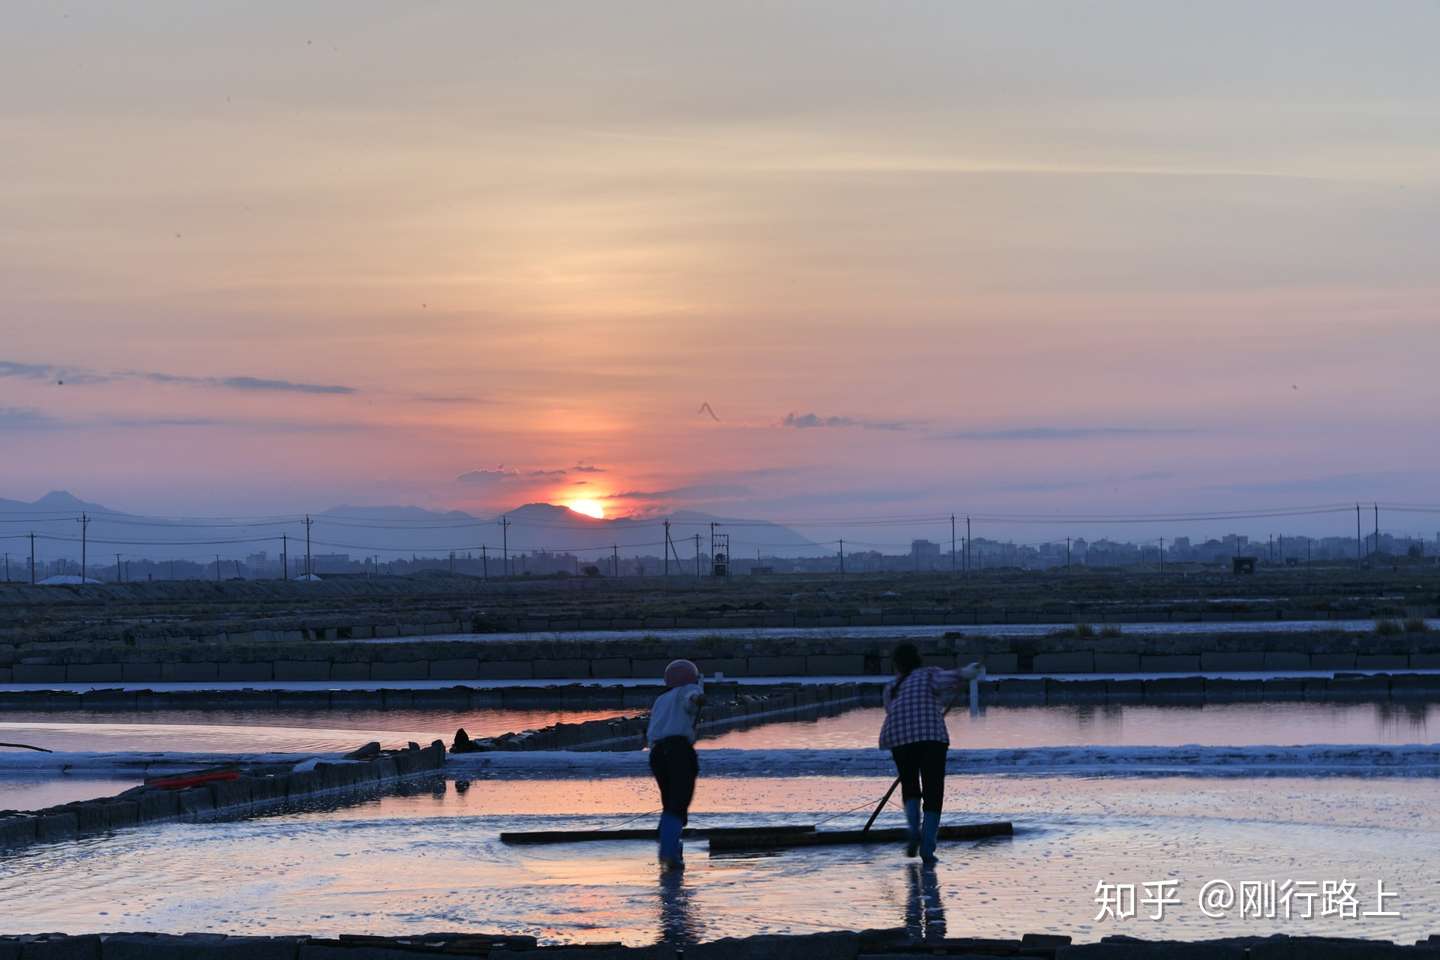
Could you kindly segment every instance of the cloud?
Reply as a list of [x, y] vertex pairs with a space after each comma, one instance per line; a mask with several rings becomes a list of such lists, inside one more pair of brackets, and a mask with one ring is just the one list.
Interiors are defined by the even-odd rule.
[[158, 384], [168, 384], [256, 392], [283, 392], [313, 394], [345, 395], [358, 393], [357, 388], [341, 385], [319, 384], [244, 375], [221, 377], [202, 377], [154, 371], [129, 371], [107, 372], [65, 367], [49, 364], [34, 364], [0, 360], [0, 377], [55, 381], [78, 385], [108, 383], [122, 380], [139, 379]]
[[956, 431], [942, 435], [945, 439], [991, 441], [1059, 441], [1113, 437], [1173, 436], [1195, 433], [1193, 429], [1181, 428], [1105, 426], [1038, 426], [1032, 427]]
[[33, 408], [10, 408], [0, 407], [0, 430], [45, 429], [64, 425], [61, 422]]
[[779, 425], [789, 428], [801, 429], [824, 428], [852, 428], [895, 431], [908, 429], [909, 425], [901, 421], [875, 421], [843, 416], [820, 416], [812, 412], [801, 414], [789, 412]]
[[458, 482], [470, 484], [494, 484], [511, 480], [519, 476], [518, 470], [508, 469], [502, 465], [494, 469], [476, 469], [461, 474], [456, 478]]
[[599, 467], [578, 466], [570, 468], [539, 468], [524, 470], [506, 466], [502, 464], [493, 469], [478, 469], [466, 472], [456, 477], [459, 482], [473, 484], [491, 484], [507, 482], [519, 479], [544, 480], [562, 480], [573, 472], [584, 473], [599, 473], [605, 471]]
[[579, 464], [572, 468], [572, 471], [578, 473], [603, 473], [607, 471], [603, 468], [592, 465]]
[[752, 492], [751, 488], [737, 484], [698, 484], [657, 491], [629, 491], [609, 495], [608, 500], [641, 500], [645, 501], [666, 500], [687, 500], [725, 498], [749, 496]]

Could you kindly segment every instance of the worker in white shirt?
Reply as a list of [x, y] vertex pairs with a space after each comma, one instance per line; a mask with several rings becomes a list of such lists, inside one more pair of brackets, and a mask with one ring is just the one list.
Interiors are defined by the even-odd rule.
[[646, 737], [650, 751], [649, 764], [660, 790], [663, 810], [659, 826], [659, 860], [664, 869], [683, 869], [681, 834], [686, 823], [698, 773], [698, 759], [694, 746], [698, 713], [704, 701], [703, 681], [697, 666], [689, 660], [679, 659], [670, 663], [663, 674], [667, 691], [658, 698], [651, 711]]

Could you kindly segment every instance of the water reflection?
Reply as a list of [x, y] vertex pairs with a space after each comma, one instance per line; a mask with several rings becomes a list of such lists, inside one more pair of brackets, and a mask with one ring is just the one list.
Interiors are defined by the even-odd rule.
[[700, 942], [702, 929], [691, 910], [690, 894], [685, 884], [685, 874], [683, 870], [664, 870], [659, 873], [659, 902], [660, 942], [680, 946]]
[[916, 942], [936, 942], [946, 939], [946, 923], [944, 907], [935, 868], [916, 862], [907, 864], [907, 896], [904, 927], [908, 936]]

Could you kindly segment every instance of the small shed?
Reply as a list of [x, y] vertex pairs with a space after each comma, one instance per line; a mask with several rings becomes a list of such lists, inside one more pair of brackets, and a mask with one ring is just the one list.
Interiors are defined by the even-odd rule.
[[1253, 556], [1235, 556], [1232, 561], [1232, 573], [1235, 575], [1253, 575], [1256, 571], [1257, 558]]

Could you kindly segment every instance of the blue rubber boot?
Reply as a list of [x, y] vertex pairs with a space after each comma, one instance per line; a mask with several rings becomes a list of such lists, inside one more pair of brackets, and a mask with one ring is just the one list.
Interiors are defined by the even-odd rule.
[[662, 865], [667, 868], [683, 867], [683, 850], [681, 839], [683, 824], [679, 817], [669, 813], [662, 813], [659, 828], [659, 858]]
[[921, 838], [921, 798], [914, 798], [903, 801], [903, 805], [907, 824], [907, 834], [906, 857], [916, 857]]
[[923, 863], [930, 866], [938, 861], [935, 854], [941, 818], [941, 812], [925, 810], [923, 814], [923, 820], [919, 848], [919, 853]]

